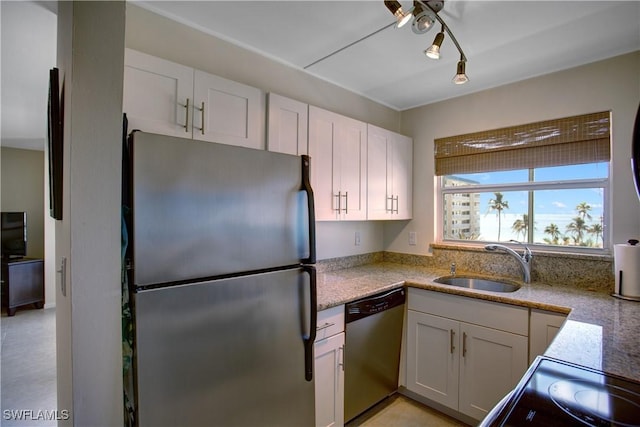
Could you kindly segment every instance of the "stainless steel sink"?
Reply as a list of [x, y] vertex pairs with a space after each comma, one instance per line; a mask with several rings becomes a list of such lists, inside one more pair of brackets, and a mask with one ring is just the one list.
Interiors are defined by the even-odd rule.
[[459, 287], [496, 292], [513, 292], [521, 288], [518, 285], [511, 283], [501, 281], [497, 281], [489, 279], [469, 277], [459, 276], [446, 276], [444, 277], [440, 277], [434, 280], [436, 283]]

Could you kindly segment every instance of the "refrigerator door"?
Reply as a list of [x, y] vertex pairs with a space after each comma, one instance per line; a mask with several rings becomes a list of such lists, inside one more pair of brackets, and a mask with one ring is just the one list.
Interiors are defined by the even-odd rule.
[[315, 420], [314, 403], [314, 382], [309, 379], [308, 362], [313, 362], [312, 349], [315, 332], [315, 292], [314, 269], [306, 267], [144, 291], [135, 294], [137, 347], [137, 410], [139, 426], [312, 426]]
[[170, 283], [298, 264], [302, 261], [314, 263], [313, 246], [313, 197], [303, 170], [308, 170], [309, 158], [225, 145], [138, 132], [134, 132], [132, 138], [132, 170], [129, 175], [133, 216], [132, 222], [134, 271], [133, 285], [137, 287], [154, 284]]

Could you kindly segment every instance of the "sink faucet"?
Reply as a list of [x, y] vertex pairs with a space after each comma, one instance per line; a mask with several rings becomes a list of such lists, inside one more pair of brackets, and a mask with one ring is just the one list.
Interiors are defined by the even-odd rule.
[[524, 283], [530, 283], [531, 279], [531, 264], [533, 255], [529, 247], [520, 242], [513, 240], [510, 241], [524, 246], [524, 251], [522, 255], [519, 254], [514, 250], [506, 246], [499, 244], [490, 244], [485, 246], [485, 250], [490, 251], [496, 251], [498, 250], [503, 251], [511, 255], [519, 262], [523, 272], [523, 279]]

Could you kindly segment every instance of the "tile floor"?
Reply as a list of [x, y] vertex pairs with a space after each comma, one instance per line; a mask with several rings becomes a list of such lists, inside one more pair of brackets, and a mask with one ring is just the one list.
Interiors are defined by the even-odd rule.
[[347, 423], [346, 427], [457, 427], [468, 426], [459, 421], [399, 394], [394, 394], [366, 412]]
[[37, 411], [54, 411], [57, 407], [55, 333], [55, 308], [45, 309], [22, 308], [17, 310], [14, 316], [8, 317], [4, 311], [0, 320], [1, 342], [1, 403], [2, 413], [0, 422], [3, 427], [21, 427], [34, 426], [41, 427], [56, 426], [57, 422], [40, 419], [26, 421], [11, 419], [6, 411], [33, 411], [29, 418], [37, 418]]
[[[0, 320], [1, 338], [1, 369], [0, 373], [2, 418], [0, 424], [4, 427], [25, 427], [29, 426], [42, 427], [56, 426], [56, 422], [43, 420], [29, 421], [22, 421], [7, 419], [5, 410], [52, 410], [56, 408], [55, 308], [42, 310], [30, 309], [19, 309], [13, 317], [9, 317], [3, 312]], [[401, 395], [395, 394], [347, 424], [347, 427], [415, 427], [421, 426], [436, 427], [465, 426], [467, 425]]]

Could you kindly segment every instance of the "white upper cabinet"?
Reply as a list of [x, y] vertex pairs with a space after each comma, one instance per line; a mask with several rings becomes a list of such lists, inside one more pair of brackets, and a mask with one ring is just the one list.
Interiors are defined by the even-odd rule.
[[368, 142], [368, 219], [374, 220], [395, 219], [412, 219], [412, 162], [413, 142], [411, 138], [369, 124], [367, 128]]
[[149, 132], [174, 136], [191, 137], [190, 119], [187, 125], [187, 119], [191, 114], [190, 105], [187, 109], [187, 103], [192, 104], [193, 98], [194, 69], [130, 49], [125, 49], [124, 87], [123, 104], [129, 123], [129, 130], [137, 129]]
[[314, 189], [316, 212], [316, 220], [322, 221], [337, 220], [366, 220], [366, 206], [367, 182], [366, 178], [367, 160], [367, 128], [366, 123], [315, 107], [309, 106], [309, 153], [311, 157], [312, 185]]
[[138, 129], [143, 131], [183, 137], [260, 149], [264, 149], [264, 138], [265, 120], [264, 93], [258, 89], [130, 49], [125, 50], [124, 102], [123, 106], [129, 120], [129, 130]]
[[274, 93], [268, 93], [267, 120], [267, 149], [270, 151], [296, 155], [308, 154], [308, 104], [303, 103]]
[[259, 149], [264, 149], [263, 137], [264, 133], [264, 93], [259, 89], [203, 72], [195, 69], [194, 86], [194, 99], [193, 138], [202, 140]]

